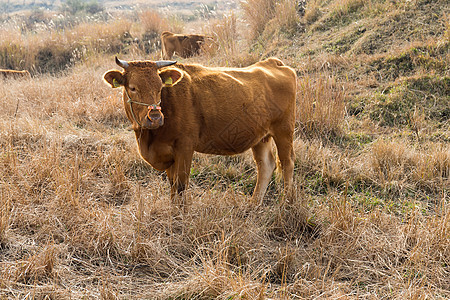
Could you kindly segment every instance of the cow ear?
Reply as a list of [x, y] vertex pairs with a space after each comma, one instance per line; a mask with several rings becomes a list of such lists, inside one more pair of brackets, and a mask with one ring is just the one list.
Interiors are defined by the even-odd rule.
[[118, 71], [114, 70], [112, 71], [108, 71], [108, 72], [104, 74], [104, 80], [111, 85], [112, 88], [116, 88], [122, 86], [124, 86], [124, 83], [125, 81], [122, 73]]
[[176, 69], [164, 69], [166, 70], [159, 71], [159, 76], [160, 76], [164, 86], [168, 87], [176, 85], [182, 78], [183, 77], [183, 73]]

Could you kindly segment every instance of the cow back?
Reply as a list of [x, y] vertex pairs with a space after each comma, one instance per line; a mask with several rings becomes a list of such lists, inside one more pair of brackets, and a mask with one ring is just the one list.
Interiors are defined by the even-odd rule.
[[168, 103], [171, 116], [167, 118], [173, 122], [174, 131], [181, 131], [184, 136], [189, 135], [196, 145], [195, 151], [216, 154], [233, 154], [242, 152], [253, 146], [265, 136], [271, 133], [271, 126], [281, 119], [291, 119], [294, 124], [296, 76], [292, 69], [283, 65], [281, 61], [274, 59], [269, 59], [245, 68], [236, 69], [228, 68], [209, 68], [197, 65], [187, 65], [177, 64], [177, 68], [181, 69], [185, 74], [182, 81], [175, 86], [163, 89], [163, 104]]

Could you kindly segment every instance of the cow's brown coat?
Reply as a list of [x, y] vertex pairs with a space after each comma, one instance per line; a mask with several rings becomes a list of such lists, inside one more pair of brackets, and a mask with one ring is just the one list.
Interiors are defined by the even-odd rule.
[[[291, 192], [294, 165], [293, 140], [295, 117], [296, 78], [295, 71], [274, 57], [245, 68], [212, 68], [190, 64], [178, 64], [158, 69], [155, 62], [147, 61], [125, 62], [125, 68], [123, 72], [113, 70], [105, 73], [104, 78], [112, 87], [124, 86], [123, 99], [127, 115], [132, 123], [141, 156], [151, 165], [158, 170], [165, 170], [171, 184], [171, 195], [173, 199], [185, 189], [188, 183], [191, 164], [194, 151], [211, 154], [228, 155], [240, 153], [251, 148], [257, 167], [257, 183], [253, 195], [254, 201], [261, 202], [276, 165], [272, 150], [272, 137], [275, 142], [281, 164], [286, 192]], [[142, 105], [128, 103], [128, 97], [137, 102], [145, 103], [149, 105], [157, 103], [161, 99], [162, 112], [152, 111], [148, 114], [148, 108]], [[132, 117], [131, 105], [136, 118]]]
[[186, 34], [188, 35], [180, 34], [175, 34], [168, 31], [164, 31], [161, 35], [161, 41], [162, 55], [163, 59], [168, 60], [172, 58], [175, 53], [181, 57], [186, 58], [199, 54], [201, 46], [204, 41], [206, 37], [205, 35], [193, 34]]

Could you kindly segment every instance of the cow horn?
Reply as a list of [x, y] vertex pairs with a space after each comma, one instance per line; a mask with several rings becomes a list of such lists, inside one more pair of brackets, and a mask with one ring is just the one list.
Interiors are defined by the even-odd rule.
[[121, 60], [116, 57], [115, 58], [116, 64], [120, 66], [125, 69], [129, 67], [129, 66], [128, 62]]
[[172, 65], [178, 62], [176, 61], [156, 61], [157, 68], [160, 68]]

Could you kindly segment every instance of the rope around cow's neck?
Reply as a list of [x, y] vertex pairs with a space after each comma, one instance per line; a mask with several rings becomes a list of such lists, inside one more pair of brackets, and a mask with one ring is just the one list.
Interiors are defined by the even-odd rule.
[[131, 114], [136, 123], [142, 128], [143, 127], [140, 123], [135, 116], [132, 105], [133, 104], [141, 105], [146, 106], [148, 107], [148, 111], [147, 115], [150, 120], [150, 118], [149, 113], [153, 110], [161, 110], [160, 103], [161, 105], [161, 98], [160, 101], [158, 103], [149, 105], [150, 104], [140, 102], [132, 101], [130, 96], [129, 96], [128, 92], [124, 86], [124, 89], [128, 99], [127, 102], [128, 103], [130, 104], [130, 108]]

